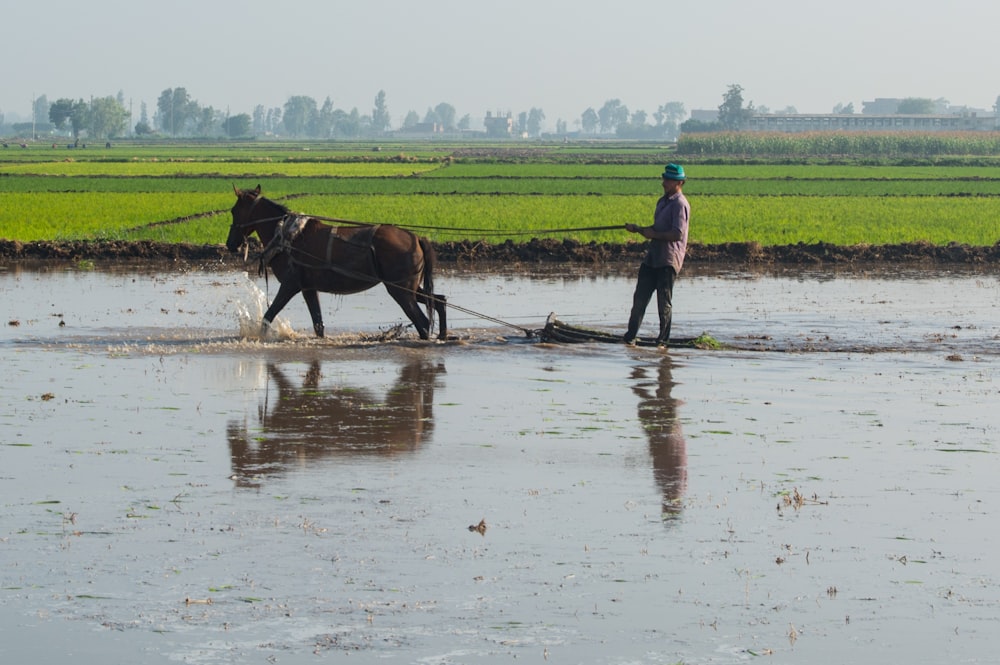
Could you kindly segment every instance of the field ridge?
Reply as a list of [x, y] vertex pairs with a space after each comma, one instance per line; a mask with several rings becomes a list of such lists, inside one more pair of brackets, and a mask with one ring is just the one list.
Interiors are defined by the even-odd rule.
[[[690, 243], [686, 263], [744, 266], [763, 265], [863, 265], [872, 263], [985, 264], [1000, 264], [1000, 243], [990, 246], [974, 246], [954, 243], [942, 246], [924, 242], [878, 245], [840, 246], [824, 242], [766, 246], [751, 241], [714, 244]], [[0, 240], [0, 258], [11, 260], [50, 260], [70, 262], [163, 260], [192, 264], [240, 266], [243, 258], [229, 253], [223, 244], [170, 243], [145, 240], [135, 241], [113, 240], [39, 241], [25, 242]], [[477, 241], [434, 242], [438, 261], [448, 264], [489, 263], [637, 263], [643, 259], [645, 243], [587, 243], [574, 240], [533, 239], [522, 243], [511, 242], [493, 243]], [[259, 243], [252, 243], [250, 256], [261, 249]]]

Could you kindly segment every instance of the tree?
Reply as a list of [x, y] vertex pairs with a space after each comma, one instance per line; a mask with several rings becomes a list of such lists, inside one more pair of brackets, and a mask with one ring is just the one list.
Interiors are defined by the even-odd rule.
[[134, 129], [136, 135], [143, 136], [153, 134], [153, 129], [149, 122], [147, 110], [147, 106], [145, 102], [141, 102], [140, 107], [140, 119]]
[[226, 135], [233, 138], [248, 136], [251, 134], [252, 120], [249, 114], [244, 113], [228, 117], [223, 124], [223, 129]]
[[265, 118], [265, 126], [268, 132], [277, 133], [283, 121], [282, 115], [282, 111], [280, 107], [273, 107], [267, 111]]
[[66, 98], [60, 98], [51, 104], [49, 108], [48, 118], [57, 129], [61, 130], [65, 127], [66, 122], [72, 117], [76, 101]]
[[597, 112], [601, 133], [608, 133], [614, 131], [620, 124], [627, 123], [629, 116], [629, 112], [627, 107], [623, 105], [619, 99], [606, 100], [604, 105]]
[[89, 136], [95, 139], [106, 139], [124, 135], [128, 126], [128, 112], [115, 97], [110, 96], [102, 98], [98, 98], [91, 101], [87, 115], [87, 129]]
[[335, 120], [334, 125], [334, 135], [346, 138], [355, 138], [361, 135], [364, 123], [360, 114], [355, 107], [349, 114], [338, 108], [334, 113]]
[[381, 89], [376, 96], [375, 101], [375, 105], [372, 114], [372, 131], [380, 133], [390, 129], [391, 121], [390, 115], [386, 103], [386, 93]]
[[545, 117], [544, 112], [538, 108], [532, 108], [528, 113], [526, 125], [526, 128], [529, 135], [537, 137], [541, 135], [541, 124]]
[[332, 133], [334, 124], [334, 113], [335, 109], [331, 98], [327, 96], [319, 110], [316, 122], [315, 135], [318, 138], [329, 138]]
[[167, 133], [175, 136], [184, 132], [189, 120], [195, 118], [199, 111], [197, 102], [191, 99], [185, 88], [168, 88], [163, 91], [157, 101], [157, 116], [158, 126]]
[[404, 118], [402, 126], [403, 129], [411, 129], [420, 123], [420, 117], [418, 113], [414, 110], [410, 110]]
[[596, 111], [592, 107], [588, 107], [581, 115], [581, 127], [584, 133], [590, 134], [594, 134], [599, 124], [599, 117]]
[[744, 109], [743, 102], [743, 88], [737, 84], [731, 84], [723, 97], [723, 102], [718, 108], [719, 113], [718, 122], [722, 129], [732, 131], [740, 130], [745, 126], [749, 119], [755, 112], [752, 102]]
[[469, 114], [465, 114], [458, 122], [457, 127], [460, 131], [468, 131], [471, 127], [471, 118]]
[[206, 136], [217, 135], [222, 129], [222, 124], [224, 120], [220, 113], [216, 112], [212, 106], [201, 108], [197, 116], [197, 128], [196, 133], [200, 136]]
[[653, 116], [658, 125], [668, 125], [672, 122], [675, 126], [686, 116], [686, 109], [682, 102], [672, 101], [660, 106]]
[[284, 105], [283, 122], [286, 130], [290, 135], [298, 137], [314, 135], [318, 111], [316, 101], [310, 96], [291, 96]]
[[834, 114], [838, 114], [851, 115], [855, 113], [854, 109], [853, 102], [849, 102], [848, 104], [844, 105], [839, 103], [834, 107], [832, 111]]
[[49, 108], [49, 119], [57, 129], [63, 130], [69, 120], [72, 135], [78, 139], [80, 134], [86, 128], [89, 122], [89, 105], [81, 99], [76, 101], [66, 98], [61, 98], [52, 103]]
[[679, 133], [679, 124], [687, 113], [683, 102], [672, 101], [660, 106], [653, 115], [658, 128], [662, 129], [661, 136], [664, 138], [671, 141], [677, 140]]
[[277, 107], [267, 109], [262, 105], [258, 105], [253, 109], [252, 122], [253, 134], [273, 134], [277, 132], [282, 119], [281, 114], [281, 109]]
[[252, 124], [254, 133], [259, 134], [263, 134], [267, 132], [266, 121], [266, 111], [263, 105], [258, 105], [254, 107], [252, 118]]
[[935, 104], [933, 100], [926, 98], [906, 98], [901, 100], [897, 108], [896, 113], [910, 115], [916, 114], [923, 115], [933, 114], [935, 111]]
[[664, 138], [668, 127], [672, 127], [675, 131], [677, 126], [672, 124], [668, 125], [663, 124], [651, 125], [647, 122], [647, 115], [645, 111], [640, 110], [633, 113], [628, 121], [618, 125], [616, 129], [616, 135], [622, 138], [649, 140], [660, 140]]
[[681, 124], [679, 128], [682, 133], [700, 133], [721, 131], [722, 127], [718, 122], [707, 122], [691, 118], [690, 118]]
[[455, 119], [457, 114], [455, 109], [452, 105], [442, 102], [437, 105], [434, 110], [444, 130], [451, 131], [455, 129], [456, 125]]
[[43, 94], [36, 98], [35, 99], [33, 105], [33, 118], [35, 122], [45, 122], [49, 117], [49, 111], [50, 105], [47, 99], [47, 96]]

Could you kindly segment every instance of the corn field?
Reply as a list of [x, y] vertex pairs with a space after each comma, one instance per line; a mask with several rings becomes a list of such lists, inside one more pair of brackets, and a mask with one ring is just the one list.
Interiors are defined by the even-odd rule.
[[720, 133], [692, 133], [681, 135], [677, 145], [677, 154], [696, 157], [731, 156], [762, 157], [825, 158], [840, 156], [850, 156], [854, 158], [922, 158], [952, 156], [1000, 156], [1000, 132], [814, 132], [792, 133], [770, 132], [724, 132]]

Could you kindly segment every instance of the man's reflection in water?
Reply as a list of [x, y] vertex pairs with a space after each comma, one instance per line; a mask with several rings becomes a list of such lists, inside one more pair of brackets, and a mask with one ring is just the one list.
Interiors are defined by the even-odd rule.
[[680, 402], [670, 395], [674, 384], [672, 376], [672, 360], [668, 355], [664, 355], [656, 368], [656, 377], [649, 376], [653, 368], [649, 366], [638, 366], [633, 369], [631, 378], [635, 380], [633, 391], [639, 396], [638, 413], [639, 419], [647, 435], [655, 480], [662, 494], [663, 519], [668, 522], [677, 519], [681, 516], [683, 499], [687, 486], [687, 462], [686, 445], [677, 411]]
[[259, 424], [255, 425], [245, 421], [231, 421], [227, 427], [233, 474], [239, 487], [257, 487], [264, 476], [279, 474], [294, 466], [306, 466], [320, 460], [342, 456], [393, 456], [415, 452], [433, 431], [433, 397], [438, 376], [445, 371], [444, 365], [415, 360], [401, 366], [396, 382], [382, 396], [369, 389], [340, 384], [327, 387], [321, 384], [322, 374], [320, 361], [312, 361], [299, 386], [295, 384], [278, 364], [267, 363], [268, 383], [258, 409]]

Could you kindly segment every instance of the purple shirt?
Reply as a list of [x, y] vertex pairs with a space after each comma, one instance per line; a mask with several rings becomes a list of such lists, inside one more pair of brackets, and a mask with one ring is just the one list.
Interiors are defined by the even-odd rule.
[[657, 268], [672, 266], [676, 273], [680, 273], [685, 258], [690, 214], [690, 205], [681, 191], [670, 197], [662, 196], [657, 202], [654, 214], [654, 231], [668, 231], [674, 228], [680, 232], [680, 240], [674, 241], [651, 240], [646, 256], [643, 262], [650, 267]]

